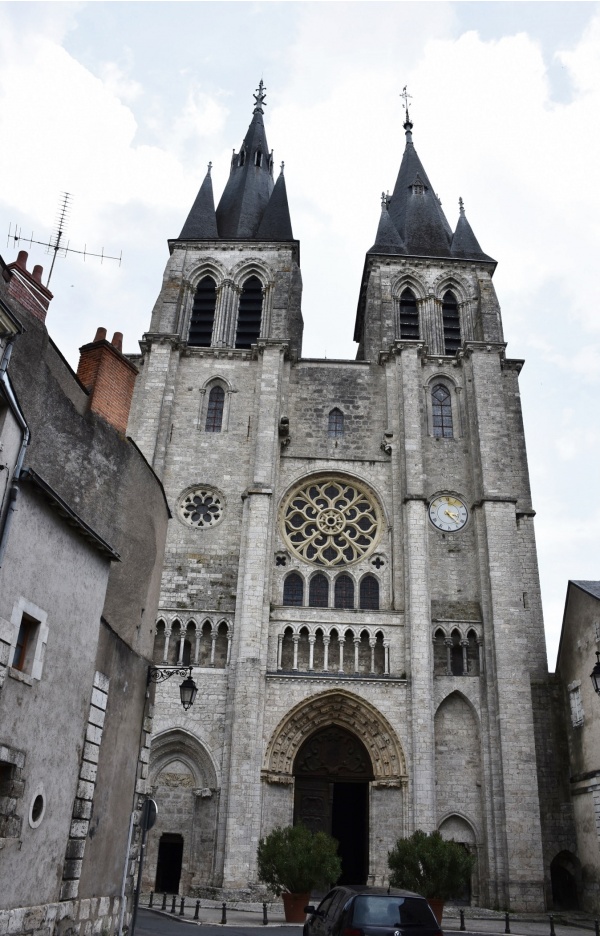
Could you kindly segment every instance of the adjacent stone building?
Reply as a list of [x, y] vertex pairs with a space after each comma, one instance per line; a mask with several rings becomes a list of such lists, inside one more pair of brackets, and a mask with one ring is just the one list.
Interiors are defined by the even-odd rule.
[[508, 358], [493, 278], [496, 262], [480, 248], [462, 206], [453, 231], [413, 145], [411, 120], [406, 115], [406, 145], [393, 195], [384, 198], [374, 244], [366, 253], [356, 320], [357, 360], [319, 360], [302, 358], [300, 247], [292, 232], [283, 168], [276, 180], [263, 120], [264, 91], [261, 81], [251, 122], [215, 211], [210, 170], [178, 238], [169, 241], [170, 257], [140, 357], [129, 430], [163, 482], [172, 512], [156, 628], [155, 661], [191, 663], [200, 694], [192, 711], [183, 714], [173, 684], [158, 688], [149, 778], [160, 809], [147, 864], [147, 888], [200, 895], [208, 888], [240, 889], [256, 884], [256, 844], [274, 826], [298, 821], [330, 831], [340, 842], [344, 881], [386, 882], [387, 854], [398, 836], [437, 828], [477, 853], [470, 900], [489, 906], [534, 910], [550, 902], [550, 864], [571, 829], [568, 805], [544, 826], [544, 793], [554, 777], [541, 710], [549, 691], [530, 492], [518, 383], [522, 361]]
[[169, 513], [160, 482], [135, 444], [124, 433], [136, 368], [122, 355], [120, 334], [110, 344], [101, 328], [95, 341], [81, 349], [80, 379], [70, 368], [48, 334], [44, 320], [52, 295], [41, 281], [42, 267], [27, 270], [27, 253], [21, 252], [16, 262], [0, 267], [0, 710], [0, 933], [29, 934], [71, 933], [75, 936], [117, 932], [121, 923], [128, 924], [137, 838], [137, 811], [146, 788], [150, 727], [146, 677], [152, 657], [153, 635]]

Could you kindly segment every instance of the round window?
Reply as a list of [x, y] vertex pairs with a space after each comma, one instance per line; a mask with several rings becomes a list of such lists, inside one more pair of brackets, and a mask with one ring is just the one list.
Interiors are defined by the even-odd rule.
[[222, 494], [210, 486], [203, 486], [190, 489], [181, 496], [178, 506], [179, 517], [187, 524], [197, 528], [204, 529], [215, 526], [222, 518], [224, 511], [224, 499]]
[[46, 803], [43, 787], [39, 786], [35, 791], [30, 803], [29, 816], [29, 824], [31, 828], [37, 828], [44, 818]]
[[364, 484], [334, 476], [301, 483], [285, 499], [282, 508], [281, 521], [284, 537], [291, 550], [300, 558], [323, 566], [337, 566], [356, 562], [366, 557], [375, 548], [381, 529], [381, 512], [376, 498]]

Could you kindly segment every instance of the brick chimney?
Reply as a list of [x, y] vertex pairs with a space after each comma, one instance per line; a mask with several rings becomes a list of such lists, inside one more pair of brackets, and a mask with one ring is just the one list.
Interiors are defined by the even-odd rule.
[[11, 274], [8, 284], [8, 293], [23, 307], [41, 321], [45, 322], [46, 314], [53, 295], [41, 282], [43, 270], [42, 265], [35, 265], [31, 274], [27, 269], [28, 252], [23, 250], [18, 253], [17, 260], [6, 267]]
[[125, 433], [133, 394], [134, 385], [138, 370], [122, 353], [123, 334], [116, 331], [111, 342], [106, 341], [106, 328], [98, 328], [93, 342], [81, 347], [77, 376], [90, 393], [89, 409], [104, 418], [120, 432]]

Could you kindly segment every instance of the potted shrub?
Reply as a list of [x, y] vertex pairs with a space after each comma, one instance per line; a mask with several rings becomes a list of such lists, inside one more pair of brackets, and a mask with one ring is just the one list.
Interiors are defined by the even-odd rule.
[[426, 897], [440, 925], [445, 901], [460, 894], [468, 884], [475, 861], [475, 857], [467, 852], [463, 845], [450, 840], [445, 840], [438, 831], [427, 834], [418, 829], [408, 838], [400, 838], [388, 855], [388, 863], [391, 873], [389, 882], [392, 886], [414, 891]]
[[337, 854], [337, 841], [323, 832], [313, 833], [303, 825], [275, 828], [258, 846], [258, 877], [278, 896], [282, 896], [287, 922], [304, 922], [304, 907], [309, 901], [311, 890], [316, 887], [326, 889], [337, 880], [341, 872], [341, 861]]

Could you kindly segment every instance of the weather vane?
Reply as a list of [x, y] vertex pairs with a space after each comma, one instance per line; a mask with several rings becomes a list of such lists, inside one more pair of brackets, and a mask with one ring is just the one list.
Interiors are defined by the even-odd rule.
[[400, 95], [404, 102], [406, 119], [406, 123], [410, 123], [409, 107], [408, 100], [412, 99], [412, 95], [408, 94], [407, 89], [407, 85], [405, 85], [401, 94]]
[[57, 255], [66, 256], [69, 252], [84, 256], [84, 260], [88, 257], [97, 257], [102, 260], [116, 260], [121, 266], [122, 254], [118, 257], [105, 254], [103, 248], [101, 253], [87, 251], [86, 245], [82, 251], [69, 247], [69, 241], [63, 242], [72, 199], [72, 195], [67, 192], [63, 192], [57, 215], [55, 230], [48, 241], [40, 241], [33, 238], [33, 232], [30, 238], [22, 236], [21, 229], [16, 226], [12, 231], [12, 224], [9, 224], [7, 247], [12, 241], [15, 246], [19, 243], [37, 244], [45, 247], [48, 254], [53, 253], [52, 260], [46, 286], [48, 287], [52, 274]]
[[265, 101], [266, 95], [266, 87], [264, 86], [262, 78], [259, 83], [259, 87], [256, 89], [257, 93], [253, 95], [256, 103], [255, 112], [263, 112], [263, 106], [267, 106]]

